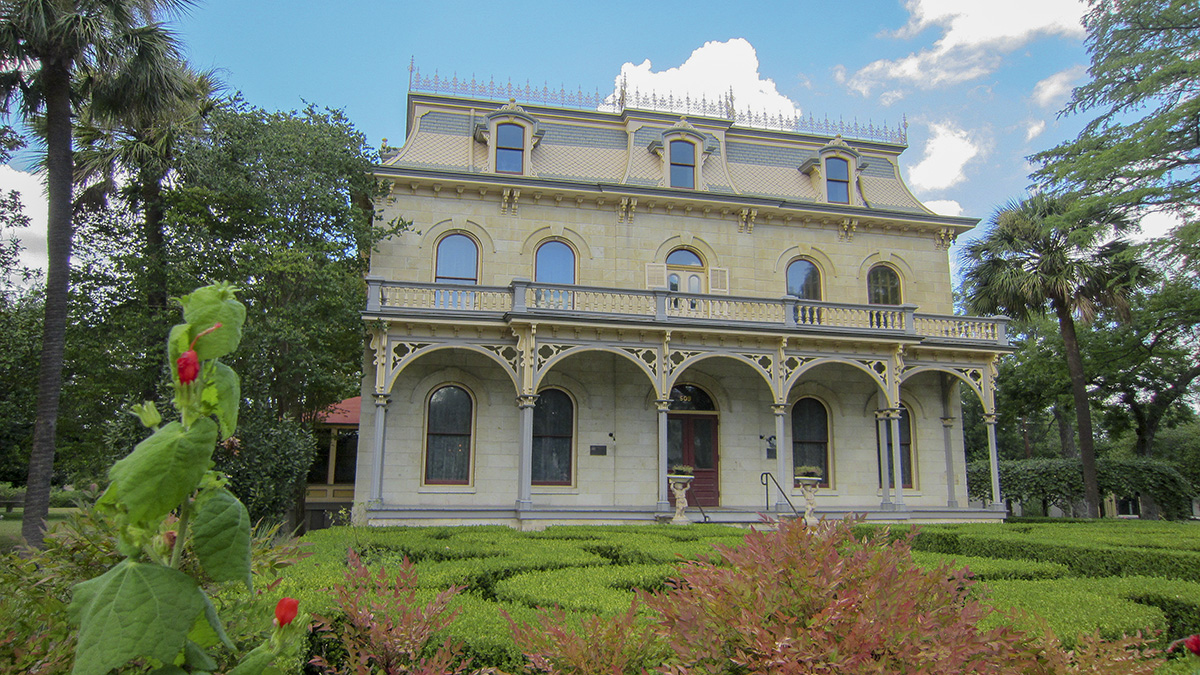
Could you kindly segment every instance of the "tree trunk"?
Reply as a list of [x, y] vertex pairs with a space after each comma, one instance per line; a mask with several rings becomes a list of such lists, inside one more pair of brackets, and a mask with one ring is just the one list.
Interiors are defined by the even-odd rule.
[[161, 175], [151, 175], [147, 172], [141, 176], [141, 199], [143, 210], [143, 256], [147, 280], [147, 307], [148, 321], [145, 335], [146, 341], [146, 363], [144, 374], [142, 400], [155, 400], [158, 383], [165, 370], [165, 345], [170, 323], [166, 319], [168, 288], [166, 268], [165, 238], [163, 231], [164, 209], [162, 196]]
[[71, 212], [73, 173], [69, 63], [43, 59], [42, 64], [45, 92], [47, 190], [48, 206], [47, 235], [47, 271], [45, 291], [45, 314], [38, 384], [37, 412], [31, 448], [21, 534], [28, 545], [42, 549], [56, 446], [56, 426], [59, 409], [69, 288], [69, 270], [72, 233], [72, 216]]
[[1065, 458], [1075, 458], [1079, 456], [1075, 440], [1074, 430], [1067, 416], [1060, 406], [1056, 405], [1051, 410], [1058, 428], [1060, 440], [1061, 455]]
[[1076, 413], [1080, 457], [1083, 470], [1084, 495], [1088, 518], [1099, 518], [1100, 500], [1090, 406], [1086, 388], [1086, 381], [1073, 318], [1065, 303], [1057, 299], [1053, 299], [1052, 304], [1059, 322], [1060, 329], [1064, 342], [1064, 350], [1067, 362]]

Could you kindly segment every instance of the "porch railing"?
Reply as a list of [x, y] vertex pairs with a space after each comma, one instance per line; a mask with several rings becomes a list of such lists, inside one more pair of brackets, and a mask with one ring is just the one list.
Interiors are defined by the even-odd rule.
[[389, 281], [369, 276], [367, 313], [380, 314], [427, 312], [501, 316], [511, 314], [571, 318], [616, 319], [755, 327], [772, 326], [803, 332], [843, 331], [896, 335], [990, 344], [997, 346], [1007, 346], [1006, 318], [925, 314], [917, 313], [914, 305], [867, 305], [805, 300], [789, 296], [776, 299], [674, 292], [662, 288], [645, 290], [536, 283], [518, 279], [506, 287], [466, 286]]

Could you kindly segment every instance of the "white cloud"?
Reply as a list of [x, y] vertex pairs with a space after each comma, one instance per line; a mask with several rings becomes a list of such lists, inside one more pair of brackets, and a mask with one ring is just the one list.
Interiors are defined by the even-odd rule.
[[754, 47], [744, 38], [737, 38], [724, 42], [709, 41], [694, 51], [682, 65], [655, 72], [649, 59], [637, 65], [629, 62], [622, 65], [620, 73], [615, 80], [615, 92], [619, 92], [623, 79], [630, 92], [637, 91], [643, 94], [672, 95], [677, 98], [688, 96], [694, 100], [704, 96], [709, 102], [716, 102], [732, 90], [737, 109], [776, 115], [796, 116], [800, 114], [799, 106], [777, 91], [774, 81], [759, 75], [759, 62]]
[[30, 218], [30, 227], [3, 232], [5, 236], [12, 235], [19, 239], [24, 249], [21, 253], [20, 265], [45, 271], [47, 263], [46, 233], [48, 208], [43, 178], [36, 174], [20, 171], [8, 165], [0, 165], [0, 192], [19, 191], [25, 215]]
[[940, 215], [951, 216], [960, 216], [963, 212], [963, 208], [959, 202], [952, 200], [931, 200], [923, 202], [927, 208]]
[[947, 188], [962, 182], [966, 178], [963, 170], [966, 163], [983, 151], [983, 144], [974, 140], [969, 132], [958, 128], [950, 122], [930, 124], [931, 135], [926, 143], [922, 160], [909, 170], [909, 179], [912, 186], [919, 190], [934, 190]]
[[1166, 236], [1176, 227], [1184, 223], [1176, 214], [1160, 212], [1152, 212], [1144, 215], [1139, 221], [1140, 231], [1129, 238], [1138, 242]]
[[1038, 82], [1033, 89], [1032, 98], [1040, 107], [1057, 109], [1063, 106], [1068, 98], [1076, 82], [1086, 74], [1086, 68], [1080, 64], [1076, 66], [1056, 73]]
[[1044, 132], [1047, 123], [1043, 120], [1030, 121], [1027, 125], [1025, 140], [1027, 142], [1032, 140]]
[[898, 81], [926, 90], [956, 84], [984, 76], [998, 68], [1003, 56], [1042, 36], [1055, 35], [1081, 39], [1085, 33], [1079, 21], [1087, 8], [1084, 0], [1008, 0], [1004, 2], [989, 0], [909, 0], [906, 4], [910, 17], [908, 24], [894, 33], [895, 38], [912, 38], [931, 27], [938, 27], [943, 35], [930, 47], [896, 60], [876, 60], [844, 79], [849, 88], [867, 97], [875, 87]]

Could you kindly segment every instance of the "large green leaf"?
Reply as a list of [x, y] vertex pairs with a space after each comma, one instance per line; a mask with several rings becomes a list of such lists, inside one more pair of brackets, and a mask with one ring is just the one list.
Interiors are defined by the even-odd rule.
[[140, 563], [124, 560], [100, 577], [77, 585], [70, 613], [79, 619], [80, 626], [73, 675], [103, 675], [135, 658], [147, 657], [171, 664], [183, 648], [188, 631], [205, 607], [203, 594], [194, 580], [181, 572], [161, 565]]
[[217, 438], [217, 424], [208, 418], [201, 418], [187, 430], [178, 421], [168, 424], [137, 445], [132, 453], [114, 464], [109, 473], [116, 500], [126, 505], [131, 522], [140, 525], [154, 524], [178, 505], [195, 490], [201, 478], [212, 465], [211, 457]]
[[218, 420], [222, 439], [229, 438], [236, 431], [239, 405], [241, 401], [240, 390], [240, 380], [237, 374], [231, 368], [220, 362], [216, 362], [211, 373], [211, 377], [202, 394], [202, 401], [209, 406], [216, 415]]
[[[244, 305], [235, 299], [233, 286], [225, 283], [203, 287], [178, 299], [184, 308], [184, 319], [190, 325], [189, 338], [196, 340], [194, 348], [200, 360], [218, 358], [233, 351], [239, 344], [246, 313]], [[220, 328], [197, 339], [198, 335], [220, 323]]]
[[249, 589], [251, 584], [250, 519], [245, 506], [229, 491], [222, 489], [204, 498], [199, 504], [194, 518], [192, 546], [205, 572], [215, 581], [243, 581]]
[[197, 618], [188, 635], [188, 639], [206, 648], [221, 644], [231, 650], [236, 649], [227, 635], [220, 621], [215, 608], [207, 595], [202, 593], [203, 599], [205, 604], [203, 613]]

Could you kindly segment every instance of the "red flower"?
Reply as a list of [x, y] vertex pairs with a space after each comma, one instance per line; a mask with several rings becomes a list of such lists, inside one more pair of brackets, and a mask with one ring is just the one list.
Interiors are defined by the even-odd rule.
[[1200, 657], [1200, 635], [1194, 634], [1182, 641], [1185, 647], [1194, 654]]
[[276, 620], [277, 625], [281, 626], [285, 626], [291, 623], [297, 615], [298, 607], [298, 600], [288, 597], [284, 597], [279, 601], [275, 610]]
[[181, 355], [177, 360], [177, 367], [179, 380], [183, 384], [188, 384], [192, 382], [197, 378], [200, 368], [199, 360], [197, 354], [194, 350], [189, 350]]

